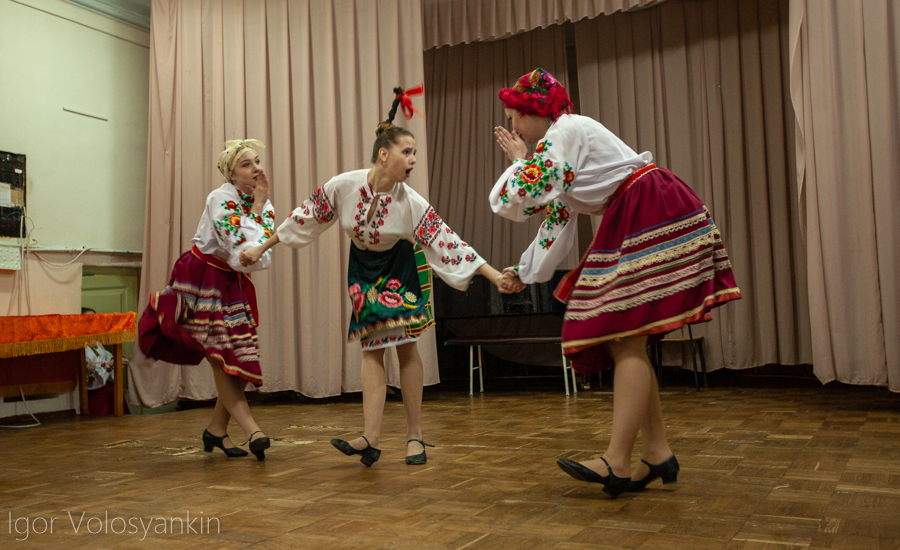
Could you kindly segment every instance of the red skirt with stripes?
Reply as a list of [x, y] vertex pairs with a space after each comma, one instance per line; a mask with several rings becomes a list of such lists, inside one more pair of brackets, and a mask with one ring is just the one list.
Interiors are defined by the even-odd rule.
[[218, 360], [224, 371], [259, 386], [263, 383], [259, 358], [255, 291], [248, 275], [233, 270], [221, 260], [201, 253], [195, 249], [184, 253], [175, 263], [169, 284], [164, 290], [151, 295], [149, 304], [140, 319], [138, 329], [138, 343], [145, 356], [175, 364], [197, 365], [208, 355]]
[[576, 371], [585, 374], [614, 366], [604, 344], [611, 340], [634, 336], [650, 336], [651, 343], [666, 334], [687, 324], [709, 321], [711, 309], [741, 297], [721, 236], [703, 202], [687, 185], [667, 170], [651, 165], [630, 177], [611, 199], [595, 238], [581, 263], [559, 286], [556, 295], [567, 303], [562, 335], [564, 353], [570, 358]]

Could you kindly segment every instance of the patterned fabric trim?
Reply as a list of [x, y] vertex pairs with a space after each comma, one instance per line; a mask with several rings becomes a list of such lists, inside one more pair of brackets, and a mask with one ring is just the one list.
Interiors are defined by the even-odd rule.
[[432, 269], [428, 263], [421, 245], [417, 244], [414, 247], [414, 255], [416, 263], [421, 293], [425, 303], [426, 313], [428, 319], [424, 324], [416, 325], [409, 325], [405, 327], [407, 335], [417, 337], [423, 333], [429, 328], [435, 324], [430, 301], [430, 296], [432, 285]]
[[593, 286], [599, 286], [609, 279], [609, 275], [632, 273], [657, 264], [678, 259], [685, 255], [690, 254], [703, 247], [717, 244], [721, 242], [714, 233], [711, 227], [707, 226], [674, 240], [659, 245], [632, 255], [626, 255], [615, 265], [605, 268], [587, 268], [582, 271], [582, 278], [578, 285]]
[[615, 284], [627, 284], [631, 282], [639, 280], [647, 276], [667, 271], [689, 263], [697, 261], [705, 255], [710, 255], [708, 248], [705, 249], [701, 248], [693, 252], [687, 256], [682, 256], [670, 261], [654, 266], [652, 270], [647, 271], [643, 271], [632, 276], [626, 276], [622, 273], [613, 272], [605, 274], [604, 276], [582, 280], [579, 286], [595, 287], [589, 290], [581, 288], [577, 291], [573, 291], [571, 295], [581, 297], [590, 297], [605, 293]]
[[419, 335], [411, 335], [407, 333], [402, 334], [386, 336], [382, 338], [368, 339], [363, 339], [360, 341], [362, 349], [365, 351], [372, 351], [389, 347], [403, 345], [415, 342], [419, 339]]
[[[689, 218], [678, 220], [672, 223], [659, 228], [647, 230], [647, 232], [637, 234], [637, 236], [630, 235], [624, 240], [620, 249], [611, 251], [601, 250], [591, 251], [587, 260], [590, 262], [613, 262], [618, 261], [621, 256], [621, 250], [631, 247], [646, 241], [684, 229], [693, 225], [700, 224], [706, 225], [708, 218], [704, 212], [700, 211], [697, 213], [692, 213]], [[708, 227], [714, 227], [710, 223]]]
[[244, 370], [237, 366], [227, 364], [224, 359], [220, 354], [210, 353], [210, 355], [218, 360], [222, 366], [223, 370], [230, 375], [237, 376], [254, 384], [256, 380], [261, 385], [263, 380], [262, 376], [251, 373]]
[[670, 324], [674, 324], [696, 316], [701, 313], [715, 303], [721, 301], [720, 299], [729, 295], [736, 295], [740, 296], [740, 289], [736, 287], [719, 291], [712, 295], [705, 297], [703, 305], [679, 315], [666, 319], [654, 322], [632, 330], [589, 339], [565, 341], [561, 344], [565, 353], [573, 353], [582, 349], [616, 339], [626, 337], [644, 334], [652, 334], [656, 332], [654, 329]]
[[642, 233], [628, 237], [623, 241], [622, 248], [632, 247], [652, 239], [673, 233], [677, 231], [699, 223], [706, 223], [709, 215], [705, 208], [696, 212], [685, 219], [677, 220], [658, 228], [652, 228]]
[[430, 320], [433, 322], [433, 319], [430, 319], [428, 313], [423, 315], [411, 317], [406, 319], [392, 319], [385, 321], [380, 321], [363, 329], [353, 332], [348, 335], [348, 341], [364, 337], [371, 334], [384, 330], [413, 325], [426, 323]]
[[[695, 287], [714, 278], [714, 270], [707, 269], [688, 279], [680, 279], [676, 284], [610, 303], [606, 303], [605, 296], [576, 304], [570, 301], [569, 307], [564, 319], [582, 320], [598, 316], [599, 314], [614, 311], [624, 311], [639, 305], [670, 296], [687, 289]], [[672, 278], [664, 282], [658, 277], [623, 290], [623, 293], [632, 294], [645, 290], [651, 286], [655, 286], [678, 279], [674, 274]], [[694, 265], [678, 274], [682, 277], [698, 270], [699, 266]], [[708, 269], [712, 262], [703, 262]]]

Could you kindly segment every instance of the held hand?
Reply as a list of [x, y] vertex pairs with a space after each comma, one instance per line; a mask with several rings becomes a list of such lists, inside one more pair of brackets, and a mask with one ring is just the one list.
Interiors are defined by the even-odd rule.
[[501, 293], [510, 294], [520, 292], [527, 286], [519, 280], [518, 277], [512, 268], [506, 268], [501, 275], [498, 286]]
[[240, 253], [240, 261], [242, 266], [247, 266], [255, 264], [258, 261], [262, 254], [261, 247], [251, 247], [244, 250]]
[[510, 132], [505, 127], [495, 127], [494, 132], [495, 138], [499, 146], [510, 161], [513, 162], [517, 159], [526, 157], [528, 152], [528, 147], [522, 139], [520, 135]]

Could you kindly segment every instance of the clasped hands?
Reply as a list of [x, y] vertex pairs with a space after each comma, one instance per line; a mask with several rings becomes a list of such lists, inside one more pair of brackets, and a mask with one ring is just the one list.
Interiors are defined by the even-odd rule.
[[239, 258], [241, 265], [246, 267], [247, 266], [255, 264], [258, 261], [262, 254], [261, 246], [256, 247], [250, 247], [242, 251], [241, 252]]
[[513, 267], [508, 267], [503, 269], [497, 285], [499, 292], [503, 294], [510, 294], [520, 292], [527, 286], [520, 280], [517, 273]]

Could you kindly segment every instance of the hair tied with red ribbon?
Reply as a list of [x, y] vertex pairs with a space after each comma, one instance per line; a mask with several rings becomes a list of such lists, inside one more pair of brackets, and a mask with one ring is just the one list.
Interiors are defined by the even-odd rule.
[[424, 84], [422, 84], [404, 91], [401, 87], [394, 88], [395, 99], [399, 100], [399, 104], [404, 114], [407, 119], [412, 119], [414, 113], [425, 119], [425, 115], [418, 110], [414, 105], [410, 96], [421, 95], [424, 93]]

